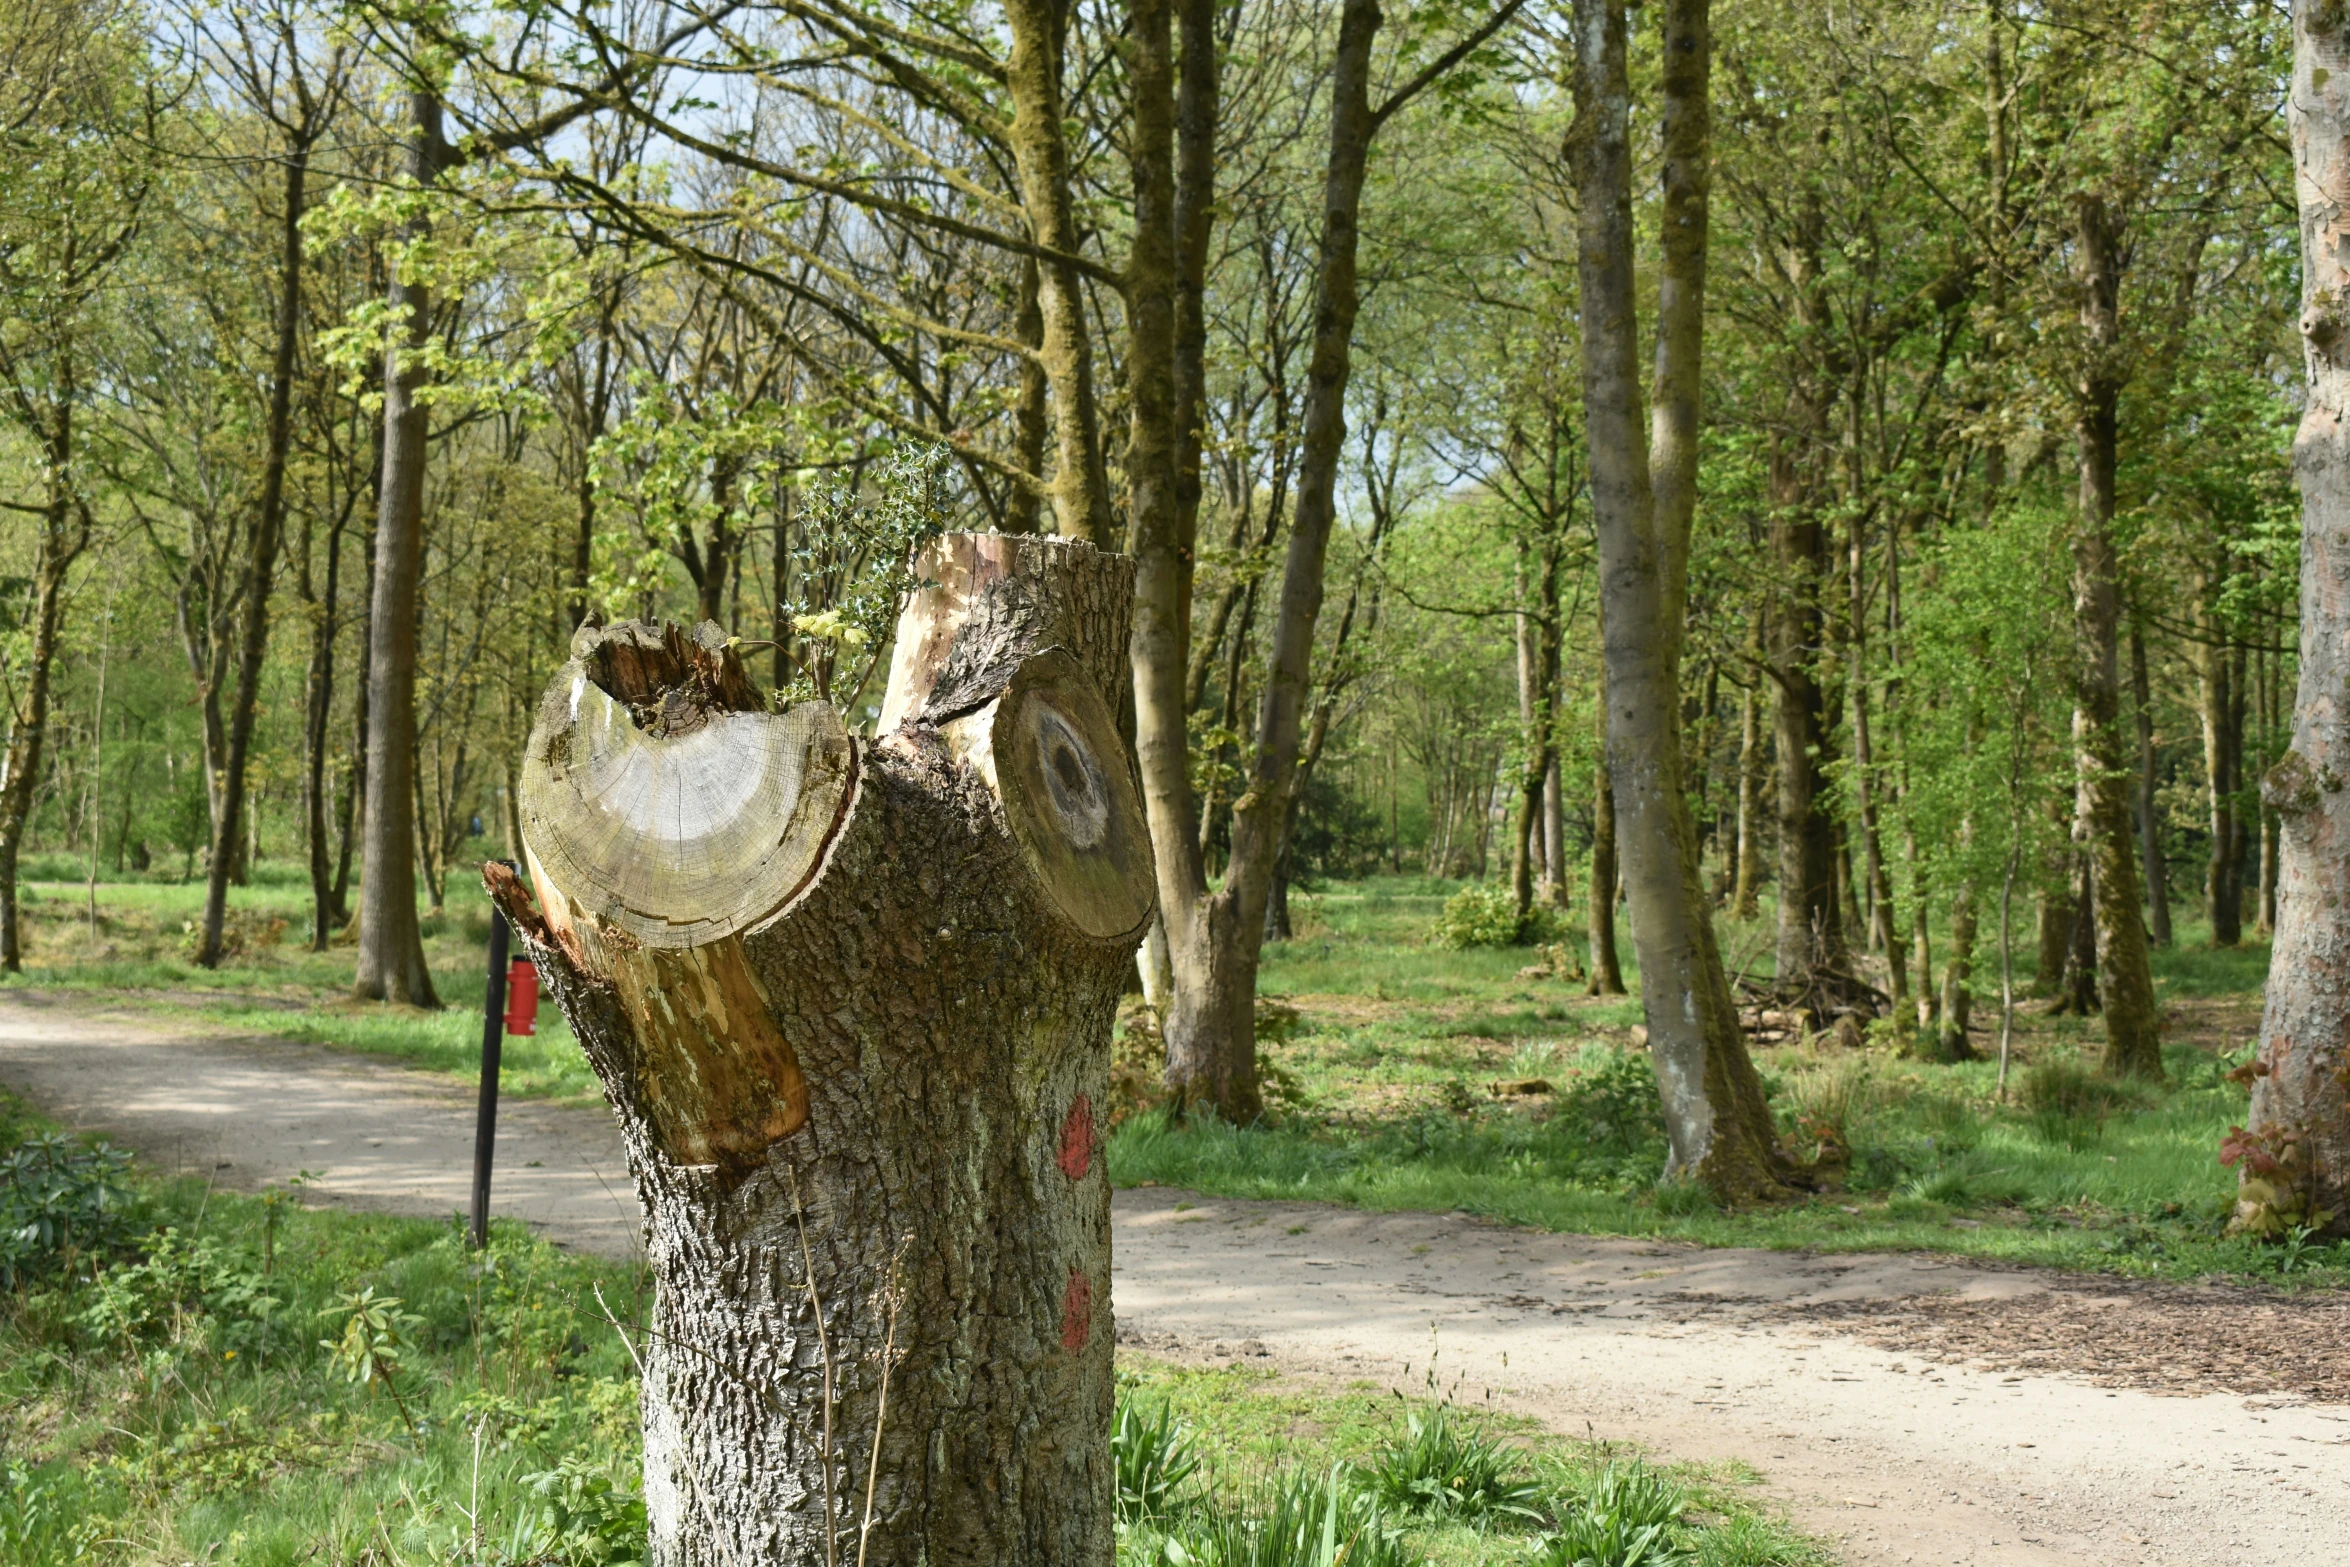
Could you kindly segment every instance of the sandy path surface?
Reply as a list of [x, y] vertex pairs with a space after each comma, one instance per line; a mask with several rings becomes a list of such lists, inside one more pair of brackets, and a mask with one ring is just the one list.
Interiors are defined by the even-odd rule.
[[[206, 1034], [168, 1027], [139, 1015], [39, 995], [0, 999], [0, 1082], [55, 1118], [133, 1149], [154, 1166], [203, 1176], [226, 1188], [250, 1193], [310, 1171], [304, 1201], [435, 1218], [469, 1209], [475, 1121], [474, 1090], [442, 1076], [326, 1048], [261, 1037]], [[492, 1173], [492, 1215], [523, 1219], [561, 1245], [610, 1255], [630, 1255], [638, 1249], [639, 1218], [618, 1131], [602, 1112], [511, 1099], [502, 1103]]]
[[[1804, 1527], [1835, 1540], [1850, 1563], [2239, 1565], [2350, 1560], [2339, 1499], [2350, 1492], [2350, 1404], [2248, 1391], [2240, 1355], [2199, 1372], [2138, 1350], [2110, 1365], [2075, 1347], [2049, 1365], [2005, 1361], [1982, 1325], [2106, 1311], [2123, 1327], [2163, 1319], [2174, 1342], [2197, 1343], [2274, 1308], [2222, 1290], [2158, 1295], [2100, 1281], [1902, 1256], [1815, 1256], [1525, 1232], [1448, 1215], [1368, 1214], [1318, 1205], [1230, 1202], [1149, 1188], [1117, 1194], [1115, 1299], [1122, 1344], [1172, 1358], [1270, 1365], [1301, 1378], [1361, 1379], [1418, 1392], [1434, 1346], [1441, 1378], [1568, 1432], [1634, 1440], [1670, 1456], [1748, 1461]], [[312, 1169], [314, 1200], [436, 1217], [464, 1207], [471, 1162], [472, 1096], [446, 1079], [308, 1046], [171, 1031], [129, 1014], [13, 998], [0, 1003], [0, 1081], [63, 1121], [111, 1136], [155, 1162], [250, 1190]], [[623, 1256], [636, 1248], [636, 1217], [616, 1134], [601, 1113], [519, 1102], [504, 1108], [494, 1206], [572, 1247]], [[1902, 1300], [1967, 1315], [1964, 1357], [1917, 1352]], [[2331, 1353], [2303, 1335], [2277, 1334], [2262, 1317], [2258, 1337], [2284, 1354]]]

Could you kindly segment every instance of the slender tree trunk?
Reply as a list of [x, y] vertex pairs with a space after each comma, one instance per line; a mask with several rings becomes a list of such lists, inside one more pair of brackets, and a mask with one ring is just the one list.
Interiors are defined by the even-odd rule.
[[1014, 111], [1010, 135], [1032, 241], [1047, 253], [1039, 262], [1040, 360], [1052, 393], [1056, 449], [1052, 499], [1057, 528], [1064, 537], [1107, 541], [1112, 523], [1080, 269], [1077, 261], [1082, 244], [1075, 217], [1064, 119], [1063, 66], [1069, 13], [1066, 0], [1011, 0], [1004, 10], [1011, 37], [1007, 80]]
[[[426, 284], [394, 275], [390, 293], [391, 314], [402, 334], [386, 355], [383, 472], [376, 539], [368, 674], [369, 735], [366, 760], [359, 946], [354, 992], [360, 997], [435, 1008], [439, 1004], [425, 959], [415, 904], [414, 866], [416, 734], [414, 700], [424, 477], [429, 410], [416, 399], [427, 372], [421, 351], [430, 329], [431, 303]], [[413, 93], [409, 175], [418, 187], [428, 187], [438, 175], [443, 153], [440, 104], [430, 92]]]
[[2120, 224], [2099, 196], [2079, 197], [2079, 263], [2086, 292], [2082, 312], [2089, 357], [2079, 403], [2080, 499], [2075, 542], [2075, 744], [2079, 775], [2077, 836], [2089, 857], [2095, 921], [2098, 985], [2107, 1038], [2104, 1068], [2109, 1074], [2162, 1078], [2159, 1026], [2138, 886], [2138, 855], [2131, 824], [2130, 771], [2120, 732], [2118, 566], [2112, 532], [2119, 382], [2111, 357], [2117, 352]]
[[[1563, 765], [1559, 747], [1554, 745], [1544, 780], [1544, 849], [1545, 863], [1544, 894], [1546, 901], [1556, 907], [1565, 908], [1568, 898], [1564, 832]], [[1559, 719], [1556, 701], [1556, 683], [1554, 679], [1552, 723], [1555, 729]]]
[[1604, 700], [1596, 710], [1600, 726], [1593, 777], [1593, 838], [1587, 896], [1587, 919], [1590, 947], [1588, 994], [1602, 996], [1625, 994], [1615, 926], [1615, 913], [1620, 880], [1614, 795], [1607, 757], [1606, 713]]
[[2139, 760], [2136, 808], [2146, 884], [2150, 944], [2159, 948], [2174, 944], [2168, 889], [2169, 873], [2163, 845], [2163, 834], [2157, 797], [2159, 779], [2149, 675], [2142, 627], [2133, 622], [2129, 635]]
[[1907, 1000], [1906, 959], [1896, 921], [1887, 859], [1883, 849], [1878, 807], [1879, 783], [1874, 757], [1867, 678], [1867, 640], [1865, 632], [1865, 541], [1856, 521], [1850, 541], [1848, 572], [1849, 634], [1847, 638], [1847, 701], [1853, 753], [1852, 763], [1869, 907], [1868, 946], [1886, 958], [1893, 1009], [1897, 1015]]
[[[2256, 934], [2264, 938], [2273, 935], [2277, 910], [2280, 846], [2280, 824], [2277, 814], [2263, 798], [2259, 808], [2260, 851], [2259, 856], [2259, 895]], [[2259, 655], [2257, 685], [2260, 701], [2255, 767], [2264, 767], [2272, 736], [2282, 731], [2278, 710], [2281, 705], [2279, 666], [2281, 662], [2274, 654], [2264, 651]]]
[[5, 781], [0, 783], [0, 968], [12, 974], [22, 971], [24, 951], [20, 922], [18, 872], [24, 840], [31, 821], [50, 719], [54, 663], [58, 649], [60, 616], [68, 571], [88, 544], [92, 529], [90, 514], [70, 487], [79, 455], [70, 370], [59, 378], [63, 387], [51, 408], [42, 458], [47, 470], [46, 492], [33, 563], [29, 611], [23, 629], [29, 644], [9, 693], [10, 724], [5, 753]]
[[2350, 46], [2337, 11], [2320, 0], [2297, 0], [2289, 119], [2298, 177], [2303, 260], [2303, 331], [2309, 391], [2293, 454], [2304, 505], [2298, 684], [2289, 750], [2262, 780], [2262, 798], [2281, 820], [2278, 919], [2258, 1058], [2268, 1072], [2255, 1078], [2248, 1121], [2273, 1146], [2297, 1140], [2302, 1218], [2324, 1212], [2327, 1233], [2350, 1233], [2350, 1100], [2342, 1088], [2350, 1070], [2350, 791], [2350, 711], [2339, 695], [2350, 682], [2350, 330], [2342, 301], [2350, 294], [2350, 208], [2340, 196], [2350, 164]]
[[1650, 442], [1641, 441], [1631, 190], [1631, 108], [1623, 0], [1578, 0], [1573, 12], [1575, 120], [1567, 141], [1578, 198], [1578, 263], [1592, 504], [1599, 544], [1608, 757], [1643, 985], [1643, 1007], [1671, 1145], [1669, 1168], [1732, 1200], [1778, 1192], [1792, 1176], [1744, 1043], [1701, 886], [1695, 835], [1684, 790], [1677, 665], [1694, 476], [1705, 257], [1710, 47], [1707, 0], [1666, 0], [1661, 128], [1665, 158], [1655, 411]]
[[335, 674], [335, 642], [341, 610], [339, 586], [342, 538], [349, 519], [347, 513], [335, 517], [327, 532], [323, 590], [312, 593], [309, 523], [305, 523], [301, 565], [301, 591], [309, 609], [310, 639], [305, 677], [302, 801], [305, 845], [314, 908], [310, 950], [324, 952], [345, 916], [334, 877], [334, 849], [329, 837], [327, 759]]
[[2205, 910], [2215, 946], [2232, 947], [2241, 942], [2240, 859], [2235, 807], [2239, 735], [2232, 720], [2235, 713], [2229, 651], [2217, 607], [2216, 572], [2206, 578], [2203, 591], [2202, 638], [2196, 646], [2199, 704], [2203, 732], [2209, 843], [2205, 882]]
[[[923, 564], [942, 589], [916, 595], [901, 619], [879, 741], [857, 742], [823, 703], [773, 715], [713, 623], [692, 634], [635, 622], [595, 633], [551, 684], [525, 761], [523, 814], [539, 909], [501, 867], [490, 885], [576, 1031], [619, 1119], [645, 1220], [655, 1315], [639, 1343], [650, 1559], [667, 1567], [921, 1561], [989, 1567], [1102, 1567], [1115, 1549], [1109, 1181], [1102, 1150], [1112, 1017], [1153, 902], [1148, 836], [1114, 720], [1126, 668], [1127, 561], [1062, 541], [957, 533]], [[715, 774], [751, 806], [680, 841], [672, 817]], [[630, 802], [597, 791], [622, 775], [638, 789]]]
[[[1977, 1058], [1969, 1037], [1972, 1005], [1972, 971], [1979, 921], [1975, 883], [1971, 879], [1961, 883], [1953, 892], [1949, 949], [1943, 968], [1936, 1057], [1945, 1061], [1965, 1061]], [[1962, 834], [1972, 835], [1971, 818], [1962, 828]]]
[[[1335, 519], [1336, 475], [1344, 437], [1343, 411], [1357, 306], [1356, 257], [1359, 203], [1375, 121], [1369, 102], [1370, 53], [1382, 18], [1374, 0], [1345, 0], [1334, 59], [1329, 151], [1317, 285], [1316, 327], [1304, 410], [1299, 484], [1256, 730], [1246, 763], [1247, 788], [1232, 810], [1230, 853], [1222, 885], [1214, 894], [1192, 893], [1166, 909], [1176, 991], [1167, 1021], [1167, 1080], [1179, 1104], [1210, 1107], [1229, 1120], [1248, 1122], [1259, 1114], [1253, 1026], [1255, 980], [1265, 909], [1295, 777], [1329, 535]], [[1166, 836], [1154, 821], [1154, 840], [1164, 846]], [[1158, 592], [1174, 600], [1174, 581]]]
[[[1762, 792], [1765, 767], [1761, 726], [1761, 677], [1758, 673], [1742, 693], [1735, 861], [1731, 908], [1732, 919], [1748, 922], [1757, 916], [1761, 873]], [[1763, 652], [1765, 612], [1758, 607], [1748, 648], [1758, 668]]]
[[261, 490], [243, 574], [242, 609], [236, 676], [222, 770], [223, 807], [214, 827], [196, 962], [216, 968], [222, 960], [227, 891], [236, 850], [233, 840], [244, 822], [247, 768], [268, 641], [268, 608], [283, 528], [285, 479], [292, 436], [292, 390], [301, 319], [303, 236], [301, 229], [310, 147], [305, 141], [293, 146], [285, 162], [279, 288]]

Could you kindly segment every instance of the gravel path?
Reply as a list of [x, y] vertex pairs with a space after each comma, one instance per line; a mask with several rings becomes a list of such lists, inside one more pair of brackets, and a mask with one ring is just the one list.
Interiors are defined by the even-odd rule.
[[[1848, 1563], [2155, 1564], [2202, 1567], [2350, 1560], [2338, 1499], [2350, 1492], [2350, 1404], [2317, 1366], [2350, 1364], [2350, 1316], [2337, 1301], [2142, 1286], [1906, 1256], [1811, 1256], [1518, 1231], [1448, 1215], [1362, 1213], [1316, 1205], [1230, 1202], [1150, 1188], [1117, 1195], [1115, 1301], [1123, 1345], [1174, 1359], [1268, 1365], [1293, 1376], [1421, 1388], [1433, 1349], [1440, 1379], [1571, 1432], [1634, 1440], [1670, 1456], [1745, 1460], [1804, 1527], [1838, 1541]], [[472, 1095], [446, 1079], [312, 1047], [162, 1029], [151, 1020], [60, 1001], [0, 1001], [0, 1081], [58, 1118], [241, 1190], [315, 1171], [314, 1201], [440, 1216], [463, 1207], [470, 1171]], [[636, 1248], [634, 1207], [614, 1129], [595, 1111], [516, 1102], [501, 1124], [495, 1211], [526, 1219], [561, 1244], [621, 1256]]]

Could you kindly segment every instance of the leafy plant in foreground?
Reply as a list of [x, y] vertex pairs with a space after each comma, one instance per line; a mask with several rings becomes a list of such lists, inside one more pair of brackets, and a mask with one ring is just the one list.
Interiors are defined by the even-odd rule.
[[1484, 1523], [1509, 1519], [1540, 1522], [1540, 1490], [1519, 1472], [1519, 1453], [1462, 1417], [1450, 1403], [1442, 1403], [1408, 1416], [1400, 1440], [1392, 1441], [1372, 1458], [1365, 1477], [1367, 1489], [1380, 1501], [1398, 1511]]
[[1386, 1524], [1378, 1501], [1355, 1488], [1344, 1466], [1334, 1466], [1324, 1478], [1305, 1471], [1289, 1471], [1241, 1493], [1235, 1502], [1216, 1501], [1197, 1508], [1182, 1527], [1158, 1543], [1156, 1560], [1170, 1567], [1426, 1567], [1405, 1546], [1399, 1532]]
[[1537, 1544], [1533, 1558], [1536, 1567], [1678, 1567], [1691, 1559], [1673, 1538], [1673, 1530], [1688, 1502], [1682, 1487], [1638, 1464], [1623, 1470], [1610, 1463], [1568, 1512], [1559, 1527]]
[[1187, 1429], [1174, 1421], [1170, 1405], [1160, 1401], [1153, 1415], [1146, 1416], [1133, 1399], [1119, 1398], [1111, 1433], [1111, 1449], [1116, 1472], [1118, 1517], [1125, 1522], [1138, 1522], [1168, 1515], [1201, 1465]]
[[86, 1256], [118, 1247], [130, 1238], [136, 1222], [128, 1174], [130, 1155], [103, 1142], [91, 1144], [57, 1134], [34, 1133], [0, 1153], [0, 1287], [13, 1289]]

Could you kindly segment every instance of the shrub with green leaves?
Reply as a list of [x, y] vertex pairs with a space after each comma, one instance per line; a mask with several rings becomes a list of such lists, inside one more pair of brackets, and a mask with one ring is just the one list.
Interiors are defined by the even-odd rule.
[[56, 1134], [35, 1131], [0, 1152], [0, 1287], [13, 1290], [94, 1254], [102, 1255], [120, 1248], [136, 1234], [139, 1221], [129, 1176], [130, 1155], [103, 1142], [93, 1144]]
[[1402, 1513], [1457, 1519], [1482, 1524], [1510, 1521], [1540, 1522], [1540, 1490], [1523, 1474], [1520, 1453], [1464, 1417], [1448, 1402], [1408, 1414], [1403, 1430], [1371, 1457], [1364, 1476], [1366, 1489], [1382, 1503]]
[[1501, 885], [1473, 884], [1449, 897], [1432, 929], [1431, 938], [1436, 945], [1454, 949], [1539, 945], [1560, 940], [1564, 926], [1556, 910], [1536, 903], [1521, 920], [1511, 890]]
[[166, 1337], [222, 1355], [224, 1359], [259, 1358], [291, 1342], [282, 1319], [283, 1300], [271, 1291], [258, 1262], [249, 1252], [208, 1235], [191, 1238], [175, 1226], [154, 1233], [143, 1256], [111, 1266], [93, 1281], [74, 1322], [89, 1343], [130, 1348]]

